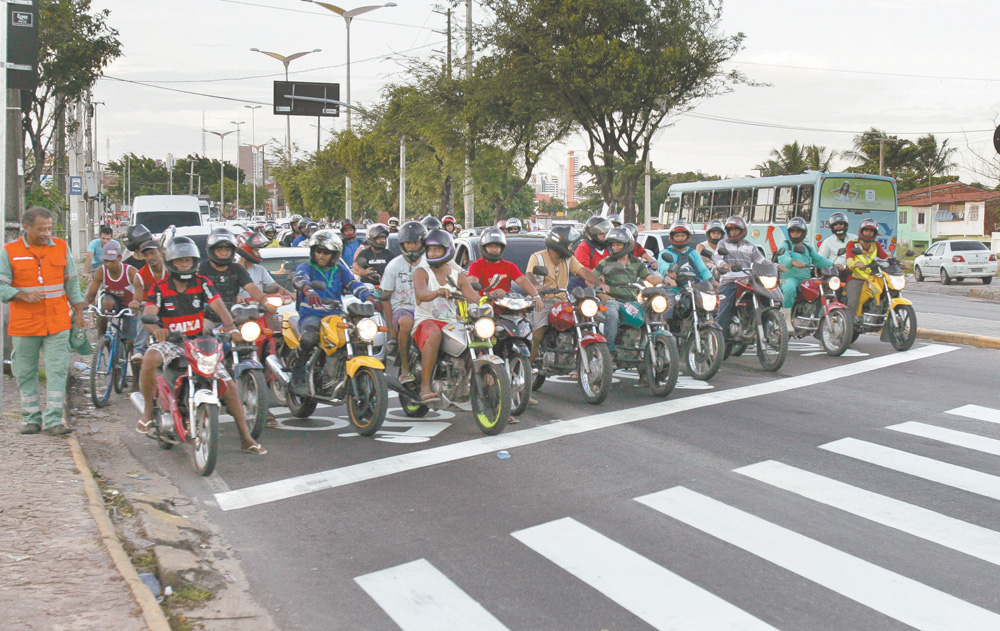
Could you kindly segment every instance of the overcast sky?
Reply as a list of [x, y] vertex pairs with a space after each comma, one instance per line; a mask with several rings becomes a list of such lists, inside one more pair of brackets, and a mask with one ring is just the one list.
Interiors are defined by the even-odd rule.
[[[793, 141], [843, 151], [851, 148], [853, 136], [873, 126], [912, 141], [930, 132], [959, 149], [956, 174], [965, 182], [987, 181], [976, 154], [996, 163], [991, 131], [1000, 123], [1000, 77], [997, 73], [996, 26], [1000, 13], [997, 0], [845, 0], [821, 3], [797, 0], [730, 0], [724, 4], [722, 30], [724, 34], [745, 33], [745, 46], [729, 65], [768, 87], [738, 86], [733, 93], [708, 99], [656, 135], [651, 159], [656, 169], [737, 176], [754, 174], [753, 167], [769, 158], [771, 150]], [[110, 24], [119, 31], [125, 55], [111, 65], [97, 85], [99, 160], [116, 159], [125, 152], [159, 158], [202, 152], [202, 115], [207, 129], [225, 131], [241, 120], [243, 144], [251, 142], [251, 113], [244, 104], [263, 103], [255, 117], [256, 142], [284, 142], [285, 120], [271, 113], [272, 81], [283, 78], [282, 63], [250, 50], [254, 47], [286, 54], [318, 48], [323, 50], [292, 62], [290, 77], [298, 81], [345, 83], [346, 44], [344, 19], [320, 7], [296, 0], [93, 0], [94, 9], [110, 9]], [[383, 8], [354, 19], [351, 29], [352, 102], [361, 106], [378, 100], [382, 86], [402, 79], [403, 56], [429, 57], [445, 50], [445, 16], [433, 12], [434, 1], [396, 0], [397, 7]], [[291, 117], [292, 140], [306, 152], [316, 149], [316, 118]], [[568, 150], [585, 151], [586, 144], [580, 138], [552, 150], [539, 170], [557, 174]], [[323, 119], [323, 141], [344, 125], [343, 119]], [[219, 158], [220, 139], [208, 135], [207, 156]], [[453, 19], [453, 30], [464, 28], [464, 2]], [[232, 135], [226, 139], [226, 159], [235, 161]], [[196, 93], [170, 91], [110, 78]], [[363, 1], [342, 4], [347, 9], [367, 4]], [[837, 158], [836, 169], [850, 164]], [[456, 41], [455, 56], [465, 54]]]

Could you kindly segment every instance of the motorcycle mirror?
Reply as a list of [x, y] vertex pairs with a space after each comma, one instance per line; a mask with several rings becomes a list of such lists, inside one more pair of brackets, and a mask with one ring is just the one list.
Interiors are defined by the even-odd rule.
[[798, 244], [793, 247], [793, 251], [796, 253], [801, 254], [805, 254], [806, 250], [805, 246], [801, 244]]
[[502, 276], [499, 274], [495, 274], [491, 279], [487, 288], [487, 291], [491, 290], [497, 287], [502, 280]]
[[837, 253], [837, 256], [842, 256], [846, 254], [846, 248], [840, 248]]
[[713, 256], [711, 252], [707, 249], [703, 249], [700, 254], [704, 258], [709, 260], [713, 258]]
[[548, 276], [548, 268], [542, 265], [538, 265], [533, 267], [532, 272], [534, 275], [543, 276]]
[[719, 255], [724, 256], [728, 255], [729, 251], [728, 250], [724, 245], [720, 244], [717, 249], [716, 251]]
[[475, 281], [470, 281], [470, 285], [475, 291], [479, 291], [483, 288], [482, 287], [480, 283]]
[[160, 323], [159, 317], [155, 315], [143, 315], [139, 318], [142, 324], [154, 325]]
[[856, 256], [862, 254], [863, 250], [859, 247], [855, 246], [851, 249], [851, 253]]
[[326, 290], [327, 286], [325, 282], [320, 280], [314, 280], [309, 284], [313, 289], [317, 291], [321, 291]]
[[[660, 254], [660, 259], [668, 263], [672, 263], [676, 260], [674, 256], [670, 253], [666, 251]], [[704, 256], [704, 250], [703, 253]]]

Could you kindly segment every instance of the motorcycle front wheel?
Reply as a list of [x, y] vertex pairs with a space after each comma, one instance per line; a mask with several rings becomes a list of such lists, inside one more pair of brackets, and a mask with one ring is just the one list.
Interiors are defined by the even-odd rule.
[[699, 352], [693, 338], [689, 343], [686, 355], [687, 367], [694, 379], [706, 381], [712, 378], [720, 369], [725, 351], [725, 343], [723, 335], [719, 329], [708, 326], [703, 326], [692, 332], [692, 336], [698, 336], [701, 348]]
[[491, 363], [484, 363], [474, 372], [471, 396], [472, 411], [477, 423], [482, 431], [488, 435], [496, 435], [502, 432], [508, 424], [511, 411], [511, 387], [509, 378], [504, 367]]
[[353, 378], [355, 388], [358, 394], [351, 394], [347, 401], [347, 411], [352, 423], [359, 434], [363, 436], [372, 436], [381, 428], [386, 415], [388, 399], [387, 388], [383, 372], [363, 365], [355, 374]]
[[761, 315], [761, 322], [763, 330], [763, 336], [758, 335], [757, 346], [757, 354], [759, 362], [766, 371], [774, 372], [780, 369], [786, 358], [788, 346], [788, 334], [787, 325], [780, 311], [776, 307], [764, 311]]
[[679, 353], [675, 338], [659, 335], [653, 338], [652, 345], [655, 356], [655, 362], [651, 358], [647, 349], [640, 368], [640, 376], [645, 378], [648, 386], [654, 396], [665, 397], [675, 388], [679, 373]]
[[578, 356], [578, 363], [577, 367], [581, 387], [588, 403], [594, 405], [602, 403], [607, 397], [610, 392], [613, 379], [613, 373], [611, 361], [611, 356], [606, 344], [602, 342], [594, 342], [586, 346]]
[[511, 384], [511, 414], [517, 416], [524, 412], [528, 406], [533, 383], [531, 365], [528, 358], [518, 355], [507, 359], [507, 368]]
[[895, 350], [900, 351], [908, 350], [915, 342], [917, 330], [917, 322], [915, 310], [911, 305], [900, 305], [895, 308], [895, 314], [900, 323], [899, 326], [894, 326], [891, 314], [887, 320], [886, 326], [888, 327], [889, 337], [890, 343]]
[[267, 414], [265, 380], [263, 373], [259, 370], [247, 370], [241, 376], [238, 382], [240, 399], [244, 408], [248, 429], [252, 437], [256, 440], [261, 434], [265, 426]]
[[191, 432], [188, 439], [193, 448], [193, 460], [196, 471], [202, 476], [209, 476], [214, 470], [218, 454], [219, 434], [219, 409], [218, 404], [203, 403], [196, 408], [194, 417], [191, 423]]
[[851, 344], [853, 339], [852, 324], [846, 309], [834, 309], [822, 318], [819, 327], [819, 338], [821, 345], [826, 353], [831, 356], [841, 356]]

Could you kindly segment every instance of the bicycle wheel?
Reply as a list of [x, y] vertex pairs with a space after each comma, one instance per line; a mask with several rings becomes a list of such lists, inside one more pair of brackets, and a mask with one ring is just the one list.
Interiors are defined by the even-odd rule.
[[107, 337], [102, 337], [94, 350], [90, 374], [91, 398], [95, 407], [100, 408], [106, 406], [113, 387], [112, 381], [113, 377], [111, 340]]
[[127, 345], [119, 341], [116, 345], [116, 350], [113, 354], [112, 377], [113, 386], [116, 393], [120, 394], [124, 392], [128, 384], [129, 350]]

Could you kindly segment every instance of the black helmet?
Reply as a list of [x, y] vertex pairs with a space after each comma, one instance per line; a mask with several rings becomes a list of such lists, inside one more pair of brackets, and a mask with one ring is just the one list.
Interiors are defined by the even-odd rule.
[[380, 250], [385, 248], [387, 244], [377, 245], [375, 243], [376, 239], [382, 238], [387, 240], [390, 233], [389, 228], [383, 224], [379, 223], [374, 223], [369, 226], [366, 233], [366, 238], [369, 246]]
[[310, 261], [316, 265], [315, 254], [316, 250], [325, 250], [333, 253], [330, 263], [330, 267], [334, 267], [338, 263], [343, 252], [343, 242], [340, 236], [333, 230], [326, 229], [315, 232], [308, 240], [308, 246], [310, 250]]
[[[676, 220], [670, 225], [668, 233], [671, 243], [676, 243], [679, 245], [684, 245], [689, 242], [693, 233], [688, 223], [684, 220]], [[680, 234], [686, 235], [681, 242], [675, 239], [675, 235], [682, 235]]]
[[[878, 222], [874, 219], [869, 218], [862, 221], [859, 227], [859, 236], [860, 240], [870, 243], [878, 236], [879, 231]], [[865, 238], [864, 232], [868, 229], [872, 229], [875, 233], [869, 238]]]
[[[631, 252], [635, 242], [628, 230], [622, 227], [618, 227], [612, 229], [607, 235], [606, 241], [609, 252], [609, 257], [615, 260], [627, 257]], [[616, 253], [611, 250], [611, 246], [616, 243], [620, 243], [624, 245], [622, 249]]]
[[[747, 233], [747, 226], [745, 221], [740, 217], [735, 215], [729, 217], [726, 221], [725, 226], [725, 230], [727, 238], [730, 242], [735, 243], [743, 239]], [[739, 231], [737, 237], [730, 234], [730, 229], [736, 229]]]
[[453, 238], [451, 234], [442, 229], [434, 229], [427, 232], [424, 242], [426, 248], [436, 245], [444, 248], [445, 254], [438, 258], [432, 259], [427, 253], [427, 263], [432, 267], [439, 267], [448, 263], [454, 258], [455, 250]]
[[318, 223], [314, 221], [308, 221], [305, 225], [301, 232], [307, 239], [317, 232], [320, 228]]
[[[795, 244], [801, 243], [805, 238], [808, 230], [807, 225], [804, 219], [800, 217], [794, 217], [788, 221], [786, 225], [786, 229], [790, 241]], [[790, 234], [792, 230], [799, 230], [803, 233], [798, 237], [794, 237]]]
[[615, 212], [611, 212], [607, 215], [607, 219], [611, 222], [614, 227], [618, 227], [622, 225], [622, 220], [620, 214]]
[[839, 238], [843, 239], [849, 228], [849, 220], [847, 215], [842, 212], [834, 212], [829, 219], [829, 226], [832, 232]]
[[443, 226], [441, 222], [438, 218], [431, 215], [426, 215], [421, 221], [425, 228], [429, 231], [436, 229], [443, 229]]
[[[398, 241], [402, 254], [411, 264], [415, 264], [423, 255], [425, 251], [425, 238], [427, 234], [427, 230], [422, 223], [410, 220], [403, 224], [398, 231]], [[407, 250], [402, 246], [406, 243], [419, 243], [420, 247], [416, 250], [411, 252]]]
[[[194, 278], [197, 274], [198, 268], [200, 261], [200, 253], [197, 246], [193, 240], [188, 237], [180, 236], [169, 239], [166, 244], [163, 258], [165, 267], [173, 279], [183, 281], [188, 281]], [[181, 258], [192, 258], [194, 262], [190, 270], [186, 272], [179, 271], [174, 264], [174, 261]]]
[[598, 236], [609, 233], [614, 227], [608, 219], [597, 216], [589, 218], [586, 223], [583, 232], [585, 237], [593, 244], [599, 248], [605, 248], [607, 244], [605, 240]]
[[126, 236], [124, 242], [127, 249], [133, 252], [137, 252], [143, 243], [152, 240], [152, 235], [148, 229], [144, 225], [140, 224], [127, 227]]
[[272, 241], [272, 239], [262, 232], [254, 232], [246, 241], [246, 245], [253, 249], [257, 249], [266, 248]]
[[[224, 266], [232, 264], [235, 258], [236, 250], [238, 246], [236, 236], [228, 228], [220, 227], [212, 230], [208, 237], [206, 245], [206, 249], [209, 260], [216, 265]], [[215, 248], [224, 247], [228, 247], [232, 250], [231, 254], [225, 258], [218, 257], [215, 253]]]
[[568, 225], [562, 225], [551, 228], [545, 239], [545, 243], [546, 247], [556, 252], [563, 258], [567, 259], [573, 255], [574, 251], [582, 236], [580, 231]]
[[[481, 232], [479, 243], [480, 253], [485, 260], [492, 262], [496, 262], [502, 259], [504, 251], [507, 245], [506, 235], [501, 230], [495, 227], [488, 227]], [[501, 246], [500, 252], [494, 255], [489, 253], [486, 249], [486, 245], [497, 244]]]
[[634, 240], [638, 241], [639, 234], [639, 230], [636, 224], [632, 223], [625, 223], [622, 227], [629, 231], [632, 236]]
[[[350, 218], [346, 218], [341, 221], [340, 226], [340, 230], [342, 238], [346, 241], [350, 241], [354, 239], [356, 235], [357, 228], [354, 222]], [[355, 234], [349, 236], [343, 235], [346, 228], [352, 228]]]
[[[711, 221], [707, 224], [706, 231], [706, 237], [709, 242], [717, 242], [725, 236], [725, 228], [723, 222], [720, 220], [716, 219]], [[718, 238], [713, 240], [711, 234], [717, 230], [720, 234]]]
[[513, 217], [507, 219], [504, 228], [505, 231], [510, 234], [516, 234], [521, 232], [522, 226], [520, 219]]

